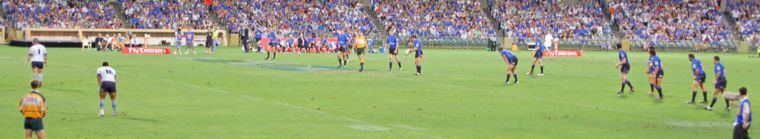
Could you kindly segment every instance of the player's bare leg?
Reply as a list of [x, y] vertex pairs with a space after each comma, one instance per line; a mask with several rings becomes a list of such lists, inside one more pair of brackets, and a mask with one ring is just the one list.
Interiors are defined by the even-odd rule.
[[30, 129], [25, 129], [24, 132], [24, 139], [32, 139], [33, 131]]
[[105, 102], [105, 98], [107, 93], [102, 91], [99, 94], [100, 99], [99, 100], [99, 105], [100, 109], [99, 112], [99, 116], [102, 117], [104, 116], [104, 110]]
[[543, 58], [539, 58], [538, 61], [540, 68], [540, 74], [537, 75], [539, 76], [543, 76], [544, 74], [544, 73]]
[[[44, 129], [40, 130], [35, 132], [35, 133], [38, 139], [45, 139], [46, 137], [45, 138], [45, 133]], [[31, 139], [31, 136], [30, 137]]]
[[417, 57], [419, 58], [415, 58], [415, 64], [417, 68], [417, 71], [416, 75], [419, 76], [421, 75], [422, 67], [421, 63], [422, 59], [421, 57]]
[[533, 70], [534, 72], [535, 65], [538, 60], [535, 56], [531, 61], [531, 66], [532, 64], [530, 72], [527, 73], [528, 76], [532, 76], [533, 74]]
[[516, 66], [518, 65], [512, 64], [510, 66], [511, 69], [509, 70], [512, 72], [510, 72], [515, 79], [514, 83], [517, 84], [519, 84], [519, 81], [517, 76], [519, 76], [515, 73], [517, 73], [516, 70]]
[[363, 54], [359, 54], [358, 57], [360, 63], [360, 67], [359, 72], [363, 72], [364, 70], [364, 56]]
[[343, 52], [338, 52], [337, 56], [336, 56], [338, 60], [339, 64], [337, 67], [339, 68], [342, 67], [343, 63]]
[[655, 87], [658, 92], [658, 94], [656, 98], [657, 101], [661, 101], [663, 98], [662, 88], [661, 86], [662, 78], [659, 78], [655, 77]]
[[692, 84], [692, 97], [690, 101], [687, 101], [687, 104], [695, 104], [695, 100], [697, 93], [697, 89], [699, 86], [699, 82], [696, 80], [694, 80]]

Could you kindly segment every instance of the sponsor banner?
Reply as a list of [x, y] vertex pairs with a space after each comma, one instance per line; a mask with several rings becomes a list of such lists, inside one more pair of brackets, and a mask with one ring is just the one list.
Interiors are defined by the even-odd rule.
[[122, 49], [122, 53], [125, 54], [171, 54], [171, 49], [169, 48], [149, 48], [131, 47], [126, 47]]
[[545, 53], [546, 55], [560, 57], [581, 57], [582, 55], [582, 50], [556, 50], [558, 51], [553, 50], [549, 50], [548, 53]]

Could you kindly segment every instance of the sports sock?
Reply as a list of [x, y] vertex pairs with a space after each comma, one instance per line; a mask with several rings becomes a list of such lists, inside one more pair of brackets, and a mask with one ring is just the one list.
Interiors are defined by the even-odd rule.
[[339, 58], [338, 60], [339, 62], [339, 66], [342, 65], [343, 61], [342, 63], [342, 59]]
[[728, 99], [724, 98], [726, 106], [726, 108], [729, 108], [731, 106], [729, 105], [730, 101]]
[[393, 65], [392, 62], [389, 62], [389, 70], [391, 70]]
[[621, 87], [620, 92], [624, 92], [624, 91], [626, 84], [624, 81], [622, 84], [621, 82]]
[[45, 76], [41, 73], [39, 74], [38, 75], [38, 79], [36, 80], [40, 81], [43, 81], [44, 77]]
[[362, 62], [360, 62], [360, 70], [363, 70], [364, 68], [364, 63]]
[[530, 72], [528, 73], [533, 73], [535, 66], [536, 65], [532, 65], [531, 68]]
[[117, 101], [116, 100], [112, 100], [112, 107], [114, 112], [118, 111], [117, 110]]
[[276, 59], [276, 53], [277, 55], [276, 51], [274, 54], [273, 52], [273, 58], [271, 59]]
[[417, 73], [421, 73], [421, 65], [416, 65], [416, 67]]
[[269, 59], [270, 55], [270, 52], [267, 52], [267, 56], [266, 59]]
[[544, 66], [541, 65], [540, 67], [541, 73], [542, 74], [544, 74]]
[[104, 104], [105, 106], [104, 102], [105, 103], [103, 99], [100, 99], [99, 104], [100, 109], [103, 110], [104, 108]]
[[510, 79], [511, 75], [509, 74], [507, 74], [507, 77], [505, 82], [507, 82], [508, 83]]
[[717, 97], [713, 97], [712, 100], [711, 104], [710, 105], [711, 109], [713, 107], [717, 100]]
[[706, 102], [707, 102], [707, 92], [705, 91], [703, 91], [702, 95], [703, 93], [703, 101]]
[[402, 66], [401, 67], [401, 62], [397, 62], [398, 67], [401, 68]]
[[517, 74], [513, 74], [515, 81], [516, 84], [518, 81], [518, 75]]
[[662, 92], [662, 88], [659, 86], [656, 87], [656, 88], [658, 92], [660, 98], [661, 100], [663, 96]]
[[633, 89], [634, 88], [629, 80], [627, 80], [625, 81], [628, 86], [629, 86], [632, 91]]
[[693, 91], [692, 93], [692, 97], [691, 102], [694, 102], [695, 100], [695, 96], [696, 98], [697, 91]]
[[650, 92], [654, 92], [654, 84], [650, 83]]

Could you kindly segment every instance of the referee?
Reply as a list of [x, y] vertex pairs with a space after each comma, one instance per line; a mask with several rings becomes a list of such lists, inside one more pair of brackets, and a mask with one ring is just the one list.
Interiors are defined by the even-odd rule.
[[24, 124], [25, 134], [24, 132], [25, 139], [32, 139], [32, 133], [36, 133], [38, 139], [45, 139], [45, 134], [42, 119], [46, 116], [47, 110], [46, 102], [44, 97], [39, 93], [40, 82], [35, 80], [31, 82], [32, 91], [24, 96], [21, 100], [19, 104], [19, 110], [24, 117]]
[[734, 125], [733, 138], [736, 139], [749, 139], [748, 129], [750, 128], [750, 125], [752, 121], [752, 114], [750, 108], [750, 101], [748, 100], [747, 93], [747, 88], [743, 87], [739, 89], [740, 95], [741, 100], [739, 104], [739, 108]]

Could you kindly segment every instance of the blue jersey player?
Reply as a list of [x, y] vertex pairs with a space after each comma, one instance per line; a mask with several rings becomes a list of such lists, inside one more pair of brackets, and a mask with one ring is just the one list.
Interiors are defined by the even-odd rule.
[[181, 52], [182, 45], [181, 42], [183, 38], [183, 33], [182, 35], [181, 29], [177, 28], [175, 32], [176, 41], [175, 39], [175, 41], [176, 49], [174, 53], [175, 55], [179, 54], [179, 55], [183, 54]]
[[347, 49], [348, 37], [348, 33], [343, 33], [342, 29], [341, 31], [340, 29], [337, 34], [336, 33], [338, 40], [338, 52], [337, 56], [339, 63], [338, 68], [343, 67], [347, 64], [348, 60], [347, 58], [348, 54], [347, 52], [348, 48]]
[[515, 71], [518, 61], [518, 60], [517, 56], [512, 53], [512, 52], [501, 47], [497, 49], [501, 55], [502, 59], [507, 63], [507, 67], [506, 69], [507, 73], [507, 77], [505, 83], [508, 84], [511, 76], [514, 76], [515, 80], [514, 82], [515, 84], [519, 84], [518, 78], [516, 73]]
[[[276, 35], [276, 31], [274, 30], [271, 31], [268, 36], [269, 40], [269, 47], [267, 50], [267, 58], [266, 56], [265, 60], [273, 60], [276, 59], [276, 53], [280, 44], [280, 43]], [[270, 54], [273, 54], [272, 58], [270, 59]]]
[[650, 77], [650, 85], [654, 87], [657, 90], [658, 94], [655, 98], [656, 101], [661, 101], [663, 98], [661, 83], [664, 76], [664, 72], [661, 59], [657, 56], [655, 51], [652, 49], [650, 49], [649, 52], [651, 58], [649, 67], [651, 69], [649, 73]]
[[[720, 62], [720, 57], [715, 55], [714, 60], [714, 65], [715, 65], [714, 69], [715, 75], [715, 79], [713, 83], [715, 83], [715, 90], [713, 96], [712, 101], [710, 105], [706, 107], [706, 109], [712, 111], [713, 109], [714, 104], [716, 103], [717, 99], [718, 96], [723, 94], [727, 85], [727, 82], [725, 74], [725, 69], [724, 65]], [[726, 106], [725, 110], [728, 111], [729, 109], [729, 100], [726, 98], [724, 98], [725, 102], [726, 102]]]
[[700, 88], [702, 89], [703, 99], [700, 103], [706, 103], [707, 99], [706, 100], [707, 92], [704, 84], [706, 77], [705, 71], [703, 70], [701, 61], [699, 59], [695, 58], [694, 54], [689, 54], [688, 56], [689, 60], [691, 63], [691, 68], [693, 72], [694, 78], [692, 86], [692, 99], [686, 103], [689, 104], [695, 104], [695, 100], [697, 93], [697, 89]]
[[619, 67], [622, 75], [621, 78], [621, 88], [618, 94], [623, 94], [624, 90], [626, 85], [628, 85], [632, 94], [634, 91], [634, 89], [632, 85], [629, 80], [628, 81], [627, 75], [630, 69], [630, 64], [627, 56], [629, 56], [627, 54], [620, 43], [619, 42], [616, 46], [619, 52], [619, 58], [618, 56], [619, 62], [616, 66], [618, 69]]
[[398, 38], [396, 33], [395, 30], [391, 30], [390, 33], [390, 34], [387, 38], [386, 42], [386, 46], [389, 50], [389, 69], [388, 69], [390, 72], [393, 66], [393, 58], [396, 61], [399, 68], [401, 70], [402, 67], [401, 66], [400, 60], [398, 58], [398, 50], [397, 48]]
[[423, 54], [421, 42], [418, 40], [416, 35], [412, 35], [409, 40], [409, 41], [414, 43], [412, 43], [412, 47], [409, 52], [408, 50], [407, 56], [408, 55], [413, 52], [414, 54], [415, 52], [415, 59], [416, 71], [417, 69], [416, 75], [419, 76], [421, 75], [422, 63], [421, 64], [422, 60]]
[[544, 46], [540, 43], [542, 42], [541, 40], [537, 40], [536, 43], [536, 49], [534, 49], [534, 53], [532, 61], [532, 64], [530, 72], [527, 73], [528, 76], [533, 75], [533, 73], [535, 66], [536, 62], [538, 62], [540, 67], [540, 74], [539, 72], [538, 76], [543, 76], [544, 72], [543, 59], [543, 54], [546, 50]]

